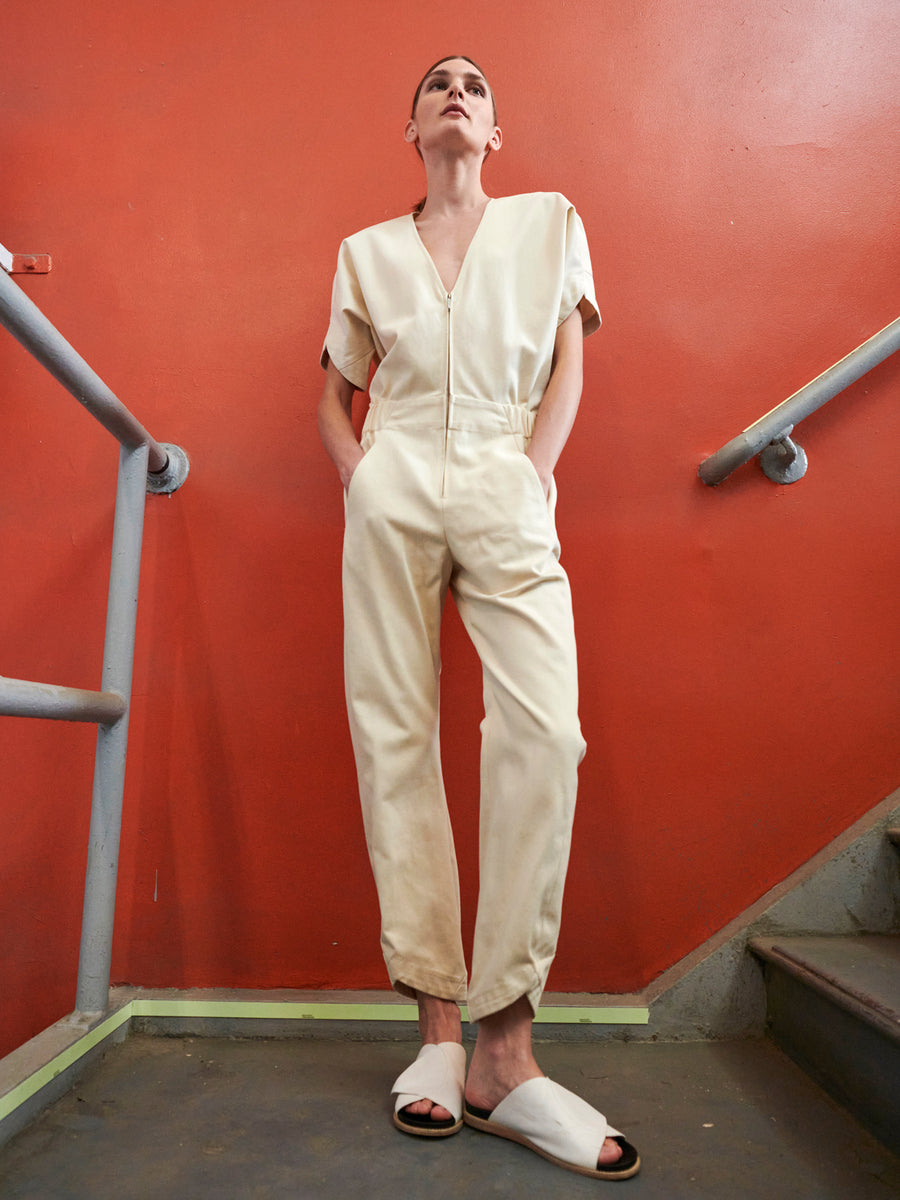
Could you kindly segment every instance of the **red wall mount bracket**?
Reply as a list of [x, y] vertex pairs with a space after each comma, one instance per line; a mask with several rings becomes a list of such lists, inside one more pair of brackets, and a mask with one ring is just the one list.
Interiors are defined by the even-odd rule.
[[51, 256], [47, 254], [13, 254], [10, 274], [45, 274], [50, 272], [52, 264]]
[[0, 266], [9, 274], [45, 274], [50, 272], [52, 263], [50, 254], [22, 253], [13, 253], [0, 244]]

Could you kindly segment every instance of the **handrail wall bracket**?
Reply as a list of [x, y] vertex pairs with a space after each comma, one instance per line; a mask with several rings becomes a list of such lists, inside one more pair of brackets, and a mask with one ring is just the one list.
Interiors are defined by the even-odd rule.
[[758, 454], [767, 477], [778, 483], [793, 483], [804, 476], [807, 466], [806, 454], [789, 436], [794, 425], [809, 416], [900, 348], [900, 318], [898, 318], [754, 423], [701, 463], [698, 472], [700, 478], [707, 486], [714, 487], [721, 483], [736, 469]]
[[759, 454], [760, 465], [767, 478], [779, 484], [788, 484], [796, 482], [804, 476], [808, 467], [808, 460], [804, 449], [790, 437], [793, 427], [789, 425], [782, 434], [774, 438]]
[[0, 266], [8, 274], [48, 274], [52, 267], [51, 255], [44, 253], [15, 253], [8, 250], [4, 245], [0, 244]]
[[188, 475], [190, 466], [188, 457], [184, 450], [179, 446], [167, 443], [159, 443], [160, 447], [166, 454], [167, 460], [164, 468], [159, 472], [148, 471], [146, 491], [151, 494], [171, 494], [180, 488], [186, 480]]

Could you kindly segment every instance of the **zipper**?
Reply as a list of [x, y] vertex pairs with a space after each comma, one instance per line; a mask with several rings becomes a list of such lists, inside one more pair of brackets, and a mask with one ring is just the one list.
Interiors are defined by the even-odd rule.
[[452, 387], [452, 368], [453, 364], [452, 351], [452, 292], [446, 294], [447, 320], [445, 410], [441, 486], [441, 497], [444, 498], [446, 493], [446, 476], [449, 439], [449, 433]]

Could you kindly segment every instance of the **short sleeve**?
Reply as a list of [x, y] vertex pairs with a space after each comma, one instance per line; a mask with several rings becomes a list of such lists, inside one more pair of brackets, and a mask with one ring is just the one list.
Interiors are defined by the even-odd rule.
[[592, 268], [586, 236], [582, 222], [576, 210], [570, 205], [567, 212], [566, 223], [564, 278], [559, 317], [560, 325], [577, 306], [582, 314], [583, 332], [585, 337], [596, 331], [601, 323], [595, 295]]
[[365, 390], [368, 384], [369, 363], [376, 350], [368, 311], [349, 247], [346, 241], [341, 246], [333, 284], [330, 320], [320, 360], [324, 369], [330, 359], [344, 377], [359, 390]]

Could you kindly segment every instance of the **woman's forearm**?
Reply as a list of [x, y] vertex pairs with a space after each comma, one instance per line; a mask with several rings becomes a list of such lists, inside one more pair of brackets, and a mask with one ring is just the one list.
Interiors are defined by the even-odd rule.
[[582, 364], [582, 319], [577, 307], [558, 329], [550, 379], [538, 409], [532, 436], [527, 452], [533, 463], [546, 492], [549, 492], [551, 477], [573, 426], [581, 397], [583, 377]]
[[363, 456], [363, 451], [357, 439], [352, 423], [352, 399], [355, 389], [330, 361], [327, 368], [325, 386], [319, 403], [317, 415], [319, 434], [325, 449], [338, 470], [342, 484], [346, 488], [356, 467]]

